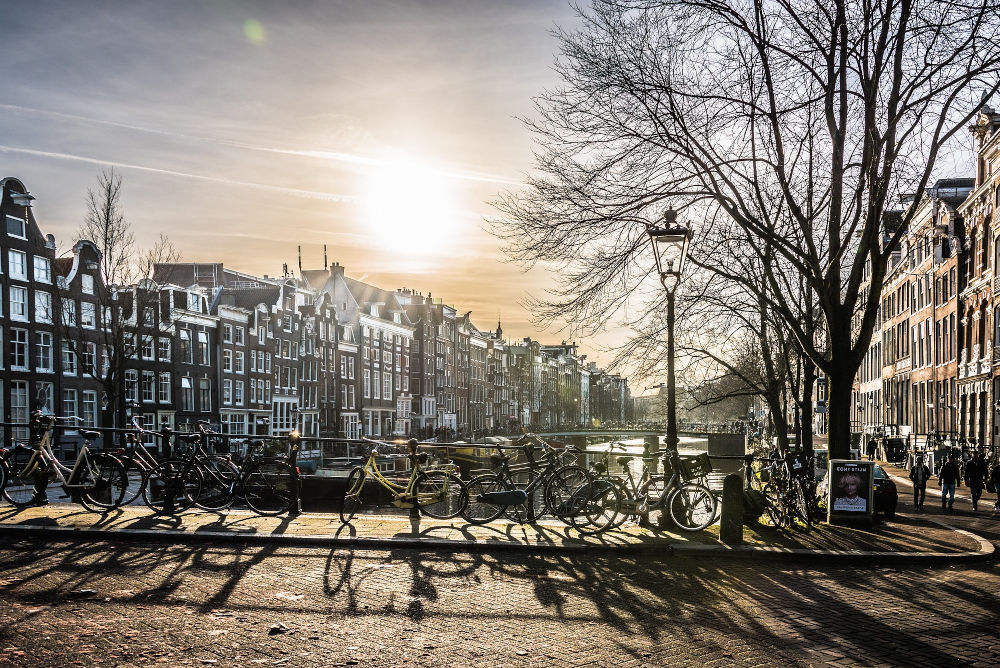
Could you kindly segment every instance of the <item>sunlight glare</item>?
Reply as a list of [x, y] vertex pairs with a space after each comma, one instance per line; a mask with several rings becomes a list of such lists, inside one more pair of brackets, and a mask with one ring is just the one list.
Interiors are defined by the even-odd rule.
[[453, 231], [455, 215], [448, 180], [443, 174], [427, 165], [411, 159], [397, 159], [376, 167], [369, 177], [364, 198], [365, 220], [368, 234], [385, 250], [395, 254], [406, 255], [413, 259], [412, 253], [431, 254], [446, 250], [451, 246], [449, 235]]

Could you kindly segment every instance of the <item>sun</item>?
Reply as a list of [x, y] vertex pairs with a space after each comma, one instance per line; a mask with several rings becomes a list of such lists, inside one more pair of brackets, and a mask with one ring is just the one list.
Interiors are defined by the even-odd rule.
[[383, 163], [373, 169], [366, 184], [364, 199], [364, 222], [367, 234], [384, 250], [396, 254], [406, 254], [413, 259], [447, 250], [451, 244], [455, 218], [453, 199], [448, 178], [430, 165], [410, 158], [400, 158]]

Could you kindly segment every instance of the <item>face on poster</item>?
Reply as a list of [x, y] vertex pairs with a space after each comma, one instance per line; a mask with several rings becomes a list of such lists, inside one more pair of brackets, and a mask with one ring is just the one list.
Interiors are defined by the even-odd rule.
[[831, 479], [832, 511], [837, 512], [857, 513], [862, 514], [868, 512], [871, 486], [871, 467], [852, 462], [837, 462], [832, 465]]

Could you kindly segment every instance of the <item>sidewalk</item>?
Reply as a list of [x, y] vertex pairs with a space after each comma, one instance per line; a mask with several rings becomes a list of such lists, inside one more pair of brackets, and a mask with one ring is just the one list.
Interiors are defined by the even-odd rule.
[[620, 530], [584, 537], [560, 521], [550, 520], [527, 526], [501, 521], [480, 527], [460, 520], [434, 520], [424, 517], [411, 519], [404, 515], [361, 515], [350, 525], [342, 527], [337, 515], [305, 513], [294, 517], [265, 518], [238, 509], [222, 513], [190, 511], [177, 517], [156, 517], [143, 506], [128, 506], [103, 515], [88, 512], [76, 505], [56, 503], [40, 508], [19, 509], [0, 505], [0, 535], [12, 538], [41, 538], [60, 541], [86, 541], [123, 540], [177, 543], [264, 544], [361, 549], [425, 549], [463, 551], [503, 551], [641, 554], [652, 556], [724, 556], [758, 558], [804, 558], [844, 560], [887, 560], [950, 561], [987, 558], [994, 552], [990, 542], [929, 517], [900, 513], [892, 523], [878, 524], [870, 530], [821, 524], [810, 531], [780, 531], [745, 528], [745, 546], [725, 547], [718, 539], [718, 526], [693, 534], [645, 529], [629, 522]]

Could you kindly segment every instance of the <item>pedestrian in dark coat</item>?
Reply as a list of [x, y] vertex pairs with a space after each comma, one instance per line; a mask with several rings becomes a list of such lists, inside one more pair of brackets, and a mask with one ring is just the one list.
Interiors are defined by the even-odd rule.
[[987, 473], [985, 460], [983, 458], [981, 453], [977, 452], [966, 464], [965, 469], [965, 480], [970, 490], [972, 501], [974, 511], [978, 510], [978, 502], [983, 492]]
[[918, 454], [915, 465], [910, 468], [909, 477], [913, 484], [914, 504], [914, 508], [919, 511], [922, 510], [926, 492], [926, 486], [927, 482], [931, 476], [931, 471], [923, 462], [923, 456]]
[[877, 448], [877, 443], [875, 439], [871, 438], [868, 443], [867, 448], [867, 454], [870, 461], [874, 461]]
[[942, 509], [952, 510], [955, 496], [956, 485], [960, 483], [960, 471], [953, 455], [949, 455], [947, 461], [942, 467], [938, 475], [939, 483], [942, 488]]

